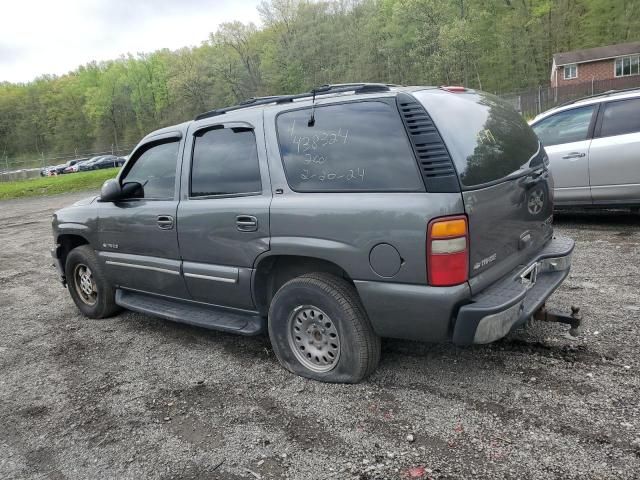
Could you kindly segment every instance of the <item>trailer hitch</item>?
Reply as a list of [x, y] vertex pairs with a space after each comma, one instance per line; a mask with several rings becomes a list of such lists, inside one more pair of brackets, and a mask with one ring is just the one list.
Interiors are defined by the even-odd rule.
[[576, 337], [582, 333], [582, 315], [580, 312], [580, 308], [575, 306], [571, 306], [571, 315], [564, 314], [558, 311], [547, 309], [544, 304], [534, 313], [533, 318], [540, 321], [561, 323], [570, 325], [569, 335]]

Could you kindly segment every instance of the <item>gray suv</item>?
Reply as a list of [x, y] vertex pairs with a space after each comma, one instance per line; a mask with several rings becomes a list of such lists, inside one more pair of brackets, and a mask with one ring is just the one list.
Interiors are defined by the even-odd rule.
[[511, 107], [492, 95], [456, 87], [399, 87], [380, 84], [325, 85], [305, 94], [256, 98], [237, 106], [206, 112], [192, 121], [152, 132], [139, 143], [116, 179], [106, 182], [99, 197], [90, 198], [55, 213], [53, 223], [55, 245], [52, 255], [76, 305], [87, 318], [104, 318], [123, 308], [194, 325], [252, 336], [268, 330], [274, 351], [282, 365], [298, 375], [329, 382], [359, 382], [376, 368], [380, 355], [380, 336], [465, 345], [496, 341], [532, 317], [570, 322], [545, 310], [544, 302], [568, 275], [574, 241], [552, 236], [553, 185], [545, 152], [533, 131]]

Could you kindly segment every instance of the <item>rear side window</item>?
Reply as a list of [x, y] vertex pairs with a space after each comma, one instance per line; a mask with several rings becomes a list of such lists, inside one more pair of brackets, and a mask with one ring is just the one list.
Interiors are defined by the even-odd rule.
[[557, 113], [546, 118], [535, 124], [533, 128], [540, 139], [545, 146], [549, 146], [586, 140], [588, 136], [589, 127], [595, 107], [592, 105], [564, 111]]
[[620, 135], [629, 133], [640, 132], [640, 98], [625, 100], [607, 103], [604, 109], [600, 137]]
[[492, 95], [479, 92], [469, 91], [462, 93], [453, 93], [437, 89], [416, 91], [413, 95], [423, 104], [437, 127], [454, 161], [461, 184], [465, 187], [475, 187], [502, 179], [521, 170], [527, 170], [540, 162], [538, 156], [542, 153], [538, 139], [531, 128], [510, 104]]
[[128, 171], [122, 180], [123, 184], [129, 182], [137, 182], [143, 185], [144, 198], [149, 199], [170, 199], [174, 197], [175, 189], [175, 177], [177, 164], [179, 145], [179, 141], [170, 141], [172, 142], [158, 144], [149, 148], [138, 157]]
[[306, 192], [357, 191], [424, 191], [424, 186], [404, 128], [396, 108], [378, 100], [321, 106], [316, 106], [314, 116], [316, 121], [310, 127], [311, 107], [283, 113], [277, 117], [278, 140], [288, 182], [293, 191]]
[[261, 192], [261, 181], [255, 136], [253, 130], [242, 128], [238, 129], [224, 128], [196, 132], [191, 173], [191, 197], [256, 193]]

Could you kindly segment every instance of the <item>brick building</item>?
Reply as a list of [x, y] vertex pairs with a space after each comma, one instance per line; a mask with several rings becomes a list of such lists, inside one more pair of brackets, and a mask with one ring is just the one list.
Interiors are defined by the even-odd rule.
[[558, 53], [554, 54], [551, 75], [551, 87], [560, 87], [596, 81], [621, 79], [627, 77], [640, 75], [640, 42], [629, 43]]

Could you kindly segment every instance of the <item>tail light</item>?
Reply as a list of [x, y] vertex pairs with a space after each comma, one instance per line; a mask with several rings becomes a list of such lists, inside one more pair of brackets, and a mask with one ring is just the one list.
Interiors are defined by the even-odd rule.
[[468, 224], [465, 216], [441, 217], [430, 222], [427, 231], [427, 269], [428, 283], [433, 286], [449, 286], [461, 284], [468, 280]]

